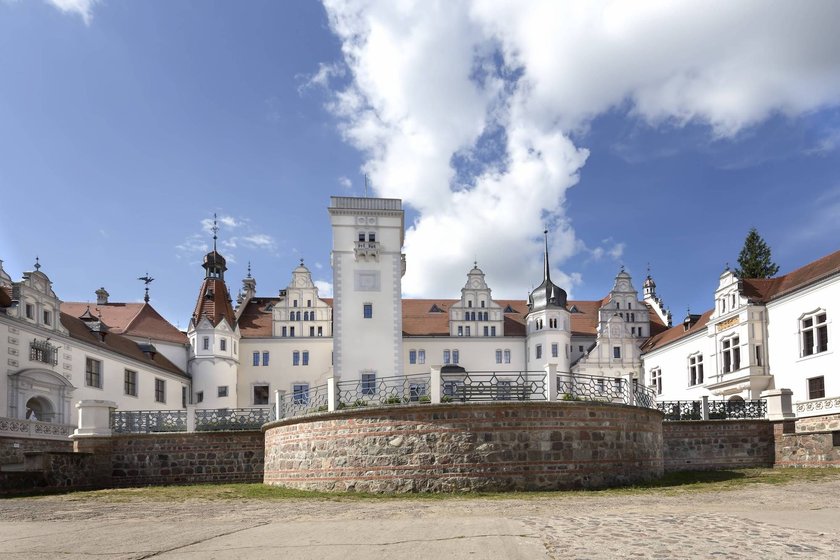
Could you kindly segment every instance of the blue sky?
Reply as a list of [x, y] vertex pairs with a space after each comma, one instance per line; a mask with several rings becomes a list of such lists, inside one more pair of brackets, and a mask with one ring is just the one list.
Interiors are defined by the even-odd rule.
[[95, 300], [94, 289], [104, 285], [116, 301], [141, 301], [144, 273], [153, 275], [152, 304], [174, 323], [186, 328], [202, 276], [199, 260], [211, 241], [207, 223], [215, 211], [221, 218], [220, 251], [229, 257], [228, 283], [234, 297], [250, 260], [260, 295], [273, 295], [288, 283], [292, 269], [302, 257], [325, 288], [330, 281], [329, 195], [361, 195], [367, 171], [378, 194], [403, 198], [408, 206], [405, 291], [411, 296], [458, 297], [473, 259], [477, 259], [497, 297], [523, 298], [540, 281], [542, 228], [550, 226], [553, 275], [578, 299], [603, 298], [622, 263], [633, 274], [639, 289], [649, 262], [662, 297], [679, 322], [688, 306], [698, 312], [709, 308], [718, 273], [735, 259], [750, 226], [760, 229], [783, 273], [837, 250], [840, 225], [840, 43], [828, 24], [839, 19], [836, 4], [814, 2], [794, 12], [769, 12], [758, 2], [710, 9], [689, 3], [678, 11], [647, 4], [628, 13], [619, 2], [574, 9], [574, 4], [532, 2], [525, 11], [504, 3], [394, 3], [233, 1], [0, 0], [0, 258], [14, 279], [32, 267], [36, 254], [62, 300]]

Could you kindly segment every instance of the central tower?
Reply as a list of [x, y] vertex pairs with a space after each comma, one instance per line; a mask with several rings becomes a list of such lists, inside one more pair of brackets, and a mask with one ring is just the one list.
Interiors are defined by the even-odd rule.
[[333, 234], [332, 259], [334, 300], [333, 305], [334, 370], [339, 378], [346, 380], [402, 375], [402, 332], [401, 279], [405, 271], [405, 263], [402, 248], [404, 240], [404, 213], [399, 199], [332, 197], [329, 209]]

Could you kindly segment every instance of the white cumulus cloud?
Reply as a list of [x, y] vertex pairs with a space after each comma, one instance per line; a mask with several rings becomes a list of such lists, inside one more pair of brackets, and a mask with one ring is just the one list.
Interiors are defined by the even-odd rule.
[[[342, 136], [366, 155], [365, 167], [379, 196], [401, 198], [419, 213], [406, 231], [407, 272], [402, 286], [408, 295], [452, 295], [476, 258], [497, 296], [525, 297], [524, 277], [540, 282], [542, 229], [549, 226], [553, 277], [571, 287], [583, 279], [567, 269], [568, 258], [587, 247], [576, 235], [567, 216], [566, 191], [575, 184], [589, 153], [571, 142], [570, 133], [584, 131], [592, 118], [609, 110], [622, 110], [652, 125], [682, 126], [691, 122], [707, 124], [714, 136], [731, 136], [773, 114], [797, 115], [839, 103], [840, 95], [840, 35], [833, 30], [840, 17], [840, 2], [767, 3], [757, 1], [617, 2], [505, 1], [495, 0], [370, 2], [365, 0], [324, 0], [331, 28], [340, 41], [349, 85], [333, 92], [327, 107], [339, 118]], [[338, 65], [335, 60], [321, 66], [309, 84], [328, 87]], [[618, 260], [626, 248], [619, 239], [595, 251]]]
[[48, 3], [61, 11], [65, 13], [76, 14], [82, 17], [86, 25], [90, 24], [93, 16], [93, 9], [96, 4], [100, 3], [100, 0], [47, 0]]

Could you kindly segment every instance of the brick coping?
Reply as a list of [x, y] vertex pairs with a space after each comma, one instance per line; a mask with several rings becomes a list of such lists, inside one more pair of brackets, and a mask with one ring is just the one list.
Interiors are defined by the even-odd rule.
[[379, 413], [391, 414], [395, 412], [409, 414], [417, 413], [465, 410], [490, 409], [554, 408], [572, 408], [585, 407], [608, 408], [638, 410], [648, 411], [659, 415], [664, 418], [665, 414], [657, 409], [633, 406], [621, 403], [590, 401], [504, 401], [496, 402], [451, 403], [431, 404], [410, 404], [378, 405], [346, 408], [331, 412], [317, 412], [274, 421], [265, 424], [260, 428], [264, 432], [274, 428], [304, 423], [309, 423], [327, 420], [353, 418], [375, 415]]

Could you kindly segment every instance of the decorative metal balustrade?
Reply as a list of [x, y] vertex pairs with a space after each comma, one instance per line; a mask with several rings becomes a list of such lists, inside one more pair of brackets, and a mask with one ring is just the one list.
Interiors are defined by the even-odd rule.
[[709, 401], [709, 419], [764, 419], [767, 415], [767, 401], [763, 399], [757, 400]]
[[693, 420], [763, 419], [767, 417], [767, 400], [761, 399], [759, 400], [708, 400], [708, 411], [704, 411], [703, 401], [661, 401], [655, 406], [665, 414], [664, 420], [668, 421]]
[[338, 408], [355, 407], [373, 405], [419, 404], [431, 402], [430, 391], [431, 374], [416, 374], [401, 376], [385, 377], [339, 382], [337, 384]]
[[116, 410], [111, 413], [111, 428], [114, 433], [149, 433], [172, 432], [187, 432], [187, 410], [162, 410], [120, 411]]
[[293, 392], [290, 394], [281, 394], [279, 401], [276, 405], [277, 409], [276, 419], [288, 418], [310, 413], [324, 412], [328, 411], [328, 387], [326, 384], [321, 386], [309, 387]]
[[[610, 378], [571, 374], [557, 374], [557, 400], [574, 401], [589, 401], [628, 404], [636, 404], [640, 406], [650, 406], [654, 401], [652, 392], [634, 383], [632, 388], [628, 386], [628, 381], [624, 378]], [[637, 395], [640, 402], [636, 403]]]
[[668, 421], [689, 420], [702, 420], [702, 401], [663, 401], [657, 403], [657, 408], [665, 414], [664, 420]]
[[503, 372], [482, 372], [463, 372], [441, 373], [441, 402], [525, 401], [523, 400], [544, 401], [546, 397], [546, 377], [544, 372], [527, 372], [523, 371]]
[[195, 431], [222, 431], [245, 430], [259, 430], [262, 425], [273, 420], [273, 412], [271, 408], [225, 408], [221, 409], [195, 409]]

